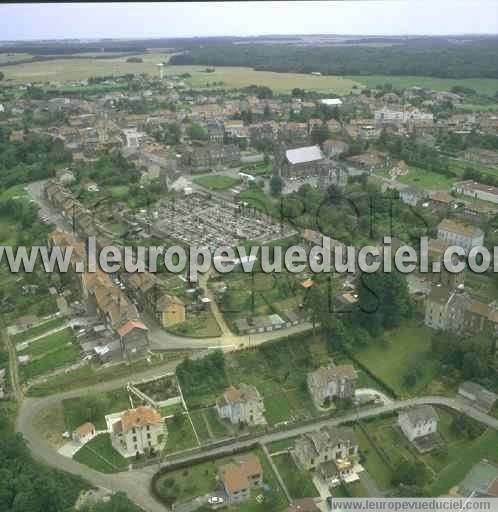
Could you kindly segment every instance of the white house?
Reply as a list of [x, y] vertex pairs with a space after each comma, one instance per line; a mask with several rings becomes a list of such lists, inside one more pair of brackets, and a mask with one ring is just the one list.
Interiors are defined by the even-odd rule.
[[432, 406], [428, 405], [423, 405], [410, 408], [399, 413], [398, 420], [398, 424], [406, 437], [411, 442], [418, 438], [437, 432], [438, 417], [436, 412]]
[[354, 398], [354, 393], [356, 385], [357, 377], [356, 371], [352, 365], [332, 365], [328, 367], [322, 367], [313, 372], [309, 373], [307, 377], [307, 382], [309, 391], [313, 399], [318, 407], [322, 406], [326, 399], [332, 400], [335, 398], [346, 399], [350, 399]]
[[332, 461], [336, 466], [339, 476], [347, 476], [347, 475], [358, 455], [358, 444], [355, 437], [354, 432], [351, 428], [326, 426], [319, 430], [304, 434], [296, 440], [294, 452], [295, 458], [304, 469], [308, 470], [317, 469], [322, 465]]
[[216, 402], [216, 407], [218, 414], [221, 419], [228, 419], [232, 424], [245, 423], [249, 425], [263, 425], [267, 423], [264, 417], [265, 410], [263, 398], [255, 387], [251, 385], [247, 385], [242, 383], [238, 389], [233, 386], [228, 387], [223, 394]]
[[328, 99], [322, 99], [321, 98], [320, 103], [327, 106], [341, 106], [343, 102], [342, 101], [341, 99], [337, 98], [332, 98]]
[[479, 228], [461, 223], [448, 219], [444, 219], [438, 226], [438, 231], [437, 238], [445, 241], [452, 245], [461, 247], [468, 253], [474, 246], [482, 246], [484, 243], [484, 232]]
[[167, 431], [159, 413], [153, 408], [146, 406], [139, 406], [138, 408], [128, 410], [123, 413], [113, 414], [106, 416], [107, 429], [111, 436], [111, 441], [114, 448], [124, 457], [131, 457], [152, 449], [161, 449], [166, 439]]
[[460, 182], [455, 184], [454, 189], [456, 192], [472, 198], [490, 202], [497, 204], [498, 202], [498, 188], [496, 187], [485, 185], [471, 180]]

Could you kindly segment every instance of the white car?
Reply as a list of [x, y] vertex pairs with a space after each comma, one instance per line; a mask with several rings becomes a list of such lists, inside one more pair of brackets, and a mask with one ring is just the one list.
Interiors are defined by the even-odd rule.
[[208, 503], [212, 505], [219, 505], [224, 503], [224, 499], [220, 497], [216, 496], [212, 496], [208, 498]]

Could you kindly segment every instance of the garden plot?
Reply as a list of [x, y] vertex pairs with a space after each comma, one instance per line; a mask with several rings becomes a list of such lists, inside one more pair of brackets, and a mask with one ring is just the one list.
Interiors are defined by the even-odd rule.
[[167, 374], [139, 382], [130, 383], [128, 386], [128, 391], [140, 400], [148, 403], [152, 406], [157, 409], [183, 403], [183, 401], [176, 377], [172, 372]]

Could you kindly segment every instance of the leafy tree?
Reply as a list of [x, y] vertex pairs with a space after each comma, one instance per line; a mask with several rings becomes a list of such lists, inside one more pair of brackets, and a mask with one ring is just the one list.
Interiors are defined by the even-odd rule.
[[3, 72], [0, 72], [0, 81], [1, 81], [4, 79], [4, 75], [5, 76]]
[[196, 140], [207, 140], [208, 136], [207, 131], [201, 126], [195, 123], [192, 123], [187, 130], [187, 133], [190, 138]]
[[270, 192], [272, 196], [280, 196], [282, 192], [283, 186], [283, 182], [281, 177], [277, 175], [273, 175], [270, 180]]
[[356, 312], [359, 323], [373, 335], [379, 335], [385, 329], [391, 329], [399, 326], [402, 320], [410, 316], [412, 312], [412, 306], [409, 295], [406, 279], [404, 275], [394, 270], [388, 273], [380, 269], [375, 273], [362, 273], [358, 278], [359, 307]]
[[328, 127], [324, 122], [323, 124], [314, 126], [311, 132], [311, 140], [313, 144], [317, 144], [322, 146], [325, 141], [330, 137], [330, 132]]

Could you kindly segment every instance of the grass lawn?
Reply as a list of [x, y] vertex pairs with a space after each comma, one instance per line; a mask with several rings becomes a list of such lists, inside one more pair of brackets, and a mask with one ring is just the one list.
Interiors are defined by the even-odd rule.
[[433, 189], [450, 190], [454, 182], [458, 180], [458, 178], [452, 178], [424, 169], [414, 167], [410, 167], [407, 175], [397, 178], [398, 181], [404, 184], [418, 187], [425, 190]]
[[[436, 377], [436, 367], [437, 363], [431, 355], [431, 330], [425, 327], [405, 326], [385, 334], [382, 339], [372, 341], [367, 348], [355, 353], [355, 357], [375, 375], [391, 387], [402, 397], [418, 394]], [[404, 385], [403, 378], [408, 370], [416, 367], [420, 373], [414, 388], [408, 388]]]
[[43, 322], [36, 326], [32, 328], [12, 336], [12, 341], [17, 342], [21, 342], [26, 340], [32, 338], [39, 336], [64, 324], [65, 319], [61, 317], [57, 318], [54, 318]]
[[74, 340], [74, 335], [71, 328], [68, 328], [39, 339], [30, 343], [27, 348], [20, 352], [22, 354], [28, 354], [33, 358], [47, 354], [63, 348]]
[[109, 191], [112, 197], [117, 199], [121, 199], [125, 197], [128, 193], [129, 191], [129, 187], [125, 185], [120, 185], [116, 186], [109, 187]]
[[462, 481], [471, 468], [482, 459], [488, 459], [498, 464], [498, 431], [487, 429], [483, 434], [472, 442], [468, 442], [461, 446], [456, 450], [455, 457], [451, 457], [450, 462], [442, 470], [438, 472], [437, 477], [431, 486], [428, 487], [428, 495], [433, 496], [438, 496], [447, 492], [453, 487]]
[[292, 498], [297, 499], [308, 497], [318, 497], [319, 494], [312, 480], [311, 473], [298, 468], [292, 457], [289, 453], [284, 454], [273, 457], [273, 460]]
[[167, 330], [174, 334], [197, 338], [210, 337], [217, 337], [221, 335], [221, 331], [216, 320], [210, 311], [204, 311], [194, 316], [192, 316], [184, 322], [179, 323], [167, 328]]
[[391, 480], [393, 475], [390, 467], [386, 464], [365, 434], [358, 426], [355, 426], [355, 435], [362, 453], [365, 459], [362, 463], [369, 474], [375, 481], [380, 489], [385, 490], [391, 488]]
[[267, 449], [268, 449], [270, 453], [277, 453], [281, 451], [284, 451], [290, 448], [294, 448], [295, 442], [297, 438], [288, 438], [282, 440], [271, 443], [267, 445]]
[[193, 428], [188, 418], [187, 414], [178, 414], [166, 421], [166, 425], [168, 430], [168, 436], [166, 445], [164, 451], [166, 454], [197, 447], [198, 445]]
[[205, 495], [217, 489], [217, 474], [218, 476], [217, 466], [214, 461], [210, 461], [203, 463], [194, 465], [185, 469], [174, 471], [167, 473], [158, 481], [157, 487], [161, 495], [175, 496], [177, 501], [187, 500], [187, 499]]
[[190, 416], [193, 423], [198, 436], [201, 442], [202, 443], [211, 441], [212, 439], [209, 432], [204, 415], [204, 410], [199, 410], [190, 412]]
[[[79, 359], [80, 355], [80, 350], [76, 345], [66, 340], [58, 347], [54, 345], [53, 339], [45, 341], [41, 341], [38, 343], [44, 343], [46, 347], [52, 347], [42, 353], [34, 347], [35, 353], [34, 358], [26, 365], [20, 367], [20, 374], [25, 381], [53, 371], [56, 369], [76, 363]], [[57, 333], [48, 337], [52, 338], [60, 335], [64, 333]], [[32, 353], [29, 348], [26, 353]]]
[[207, 188], [214, 190], [223, 190], [228, 189], [239, 184], [241, 180], [233, 177], [222, 175], [211, 175], [207, 176], [201, 176], [194, 179], [194, 183]]
[[74, 455], [73, 460], [78, 462], [103, 473], [112, 473], [126, 469], [129, 463], [133, 462], [133, 457], [128, 460], [123, 457], [113, 448], [109, 434], [100, 434], [93, 439], [83, 447]]
[[162, 407], [159, 410], [161, 417], [165, 417], [172, 416], [174, 415], [183, 413], [184, 411], [183, 405], [181, 403], [177, 403], [177, 404], [170, 405]]
[[359, 82], [365, 86], [371, 88], [388, 83], [392, 84], [394, 88], [408, 88], [413, 86], [417, 86], [439, 91], [449, 91], [454, 86], [462, 86], [471, 88], [484, 95], [494, 96], [498, 89], [498, 80], [494, 79], [475, 78], [465, 79], [451, 79], [416, 76], [397, 76], [375, 75], [369, 76], [347, 76], [346, 78]]
[[96, 395], [67, 399], [62, 402], [65, 423], [67, 431], [72, 431], [85, 422], [90, 421], [94, 424], [97, 430], [102, 430], [106, 428], [105, 415], [118, 412], [129, 409], [131, 407], [128, 394], [124, 388]]
[[271, 198], [267, 195], [260, 189], [251, 189], [240, 192], [239, 197], [240, 201], [246, 202], [252, 207], [258, 210], [264, 211], [265, 213], [270, 214], [273, 210], [273, 204]]
[[222, 438], [228, 436], [229, 432], [226, 425], [219, 419], [218, 414], [215, 409], [212, 407], [204, 410], [204, 415], [215, 438]]

